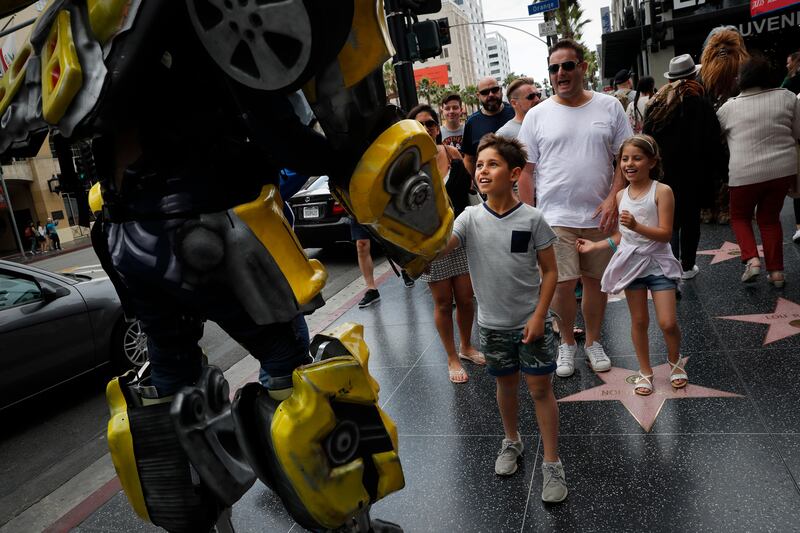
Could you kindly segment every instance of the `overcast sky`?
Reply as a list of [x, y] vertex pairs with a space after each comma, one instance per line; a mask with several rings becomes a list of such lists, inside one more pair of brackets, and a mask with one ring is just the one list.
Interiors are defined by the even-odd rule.
[[[540, 83], [547, 77], [546, 65], [547, 51], [546, 45], [535, 38], [513, 29], [486, 24], [485, 28], [487, 32], [496, 31], [504, 36], [508, 40], [511, 69], [514, 73], [532, 76]], [[527, 6], [534, 0], [482, 0], [485, 21], [528, 17], [528, 11]], [[585, 13], [585, 17], [592, 21], [584, 27], [584, 35], [583, 42], [593, 51], [601, 41], [600, 7], [610, 6], [611, 0], [581, 0], [580, 3]], [[501, 23], [516, 27], [538, 36], [538, 23], [542, 22], [542, 15], [536, 15], [529, 21]]]

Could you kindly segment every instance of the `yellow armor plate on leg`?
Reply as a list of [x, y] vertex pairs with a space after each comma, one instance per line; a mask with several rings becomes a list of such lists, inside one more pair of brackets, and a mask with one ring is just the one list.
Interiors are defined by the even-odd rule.
[[327, 271], [318, 260], [308, 258], [288, 222], [283, 215], [283, 203], [277, 187], [273, 185], [266, 185], [262, 190], [258, 198], [252, 202], [237, 206], [234, 211], [247, 225], [273, 257], [289, 283], [298, 303], [304, 305], [311, 301], [323, 288], [327, 279]]
[[137, 514], [146, 521], [150, 521], [138, 472], [131, 431], [127, 401], [121, 389], [119, 378], [115, 378], [107, 384], [106, 395], [111, 414], [107, 431], [109, 449], [114, 466], [122, 486], [131, 505]]
[[90, 27], [95, 36], [100, 43], [104, 44], [121, 29], [130, 8], [131, 0], [87, 0]]
[[[339, 527], [371, 503], [403, 488], [405, 483], [398, 453], [398, 436], [395, 424], [378, 406], [378, 383], [369, 375], [368, 366], [369, 351], [363, 339], [363, 325], [348, 323], [320, 335], [338, 338], [352, 355], [331, 358], [296, 369], [293, 374], [293, 391], [291, 396], [279, 405], [271, 424], [271, 438], [277, 460], [309, 514], [320, 524], [327, 528]], [[365, 422], [370, 430], [370, 442], [383, 441], [383, 445], [366, 456], [357, 454], [339, 464], [332, 461], [329, 442], [342, 424]], [[344, 418], [341, 409], [371, 413], [370, 420]], [[370, 467], [375, 473], [375, 487], [365, 487], [365, 471]]]

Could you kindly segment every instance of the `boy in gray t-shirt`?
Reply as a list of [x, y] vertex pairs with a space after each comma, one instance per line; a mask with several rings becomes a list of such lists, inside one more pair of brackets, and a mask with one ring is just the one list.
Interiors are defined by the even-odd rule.
[[563, 467], [558, 455], [558, 408], [552, 388], [552, 374], [555, 370], [556, 343], [548, 310], [557, 284], [557, 269], [553, 245], [557, 237], [537, 209], [522, 203], [513, 195], [512, 188], [526, 162], [526, 155], [519, 141], [489, 134], [482, 139], [476, 153], [476, 181], [480, 192], [487, 195], [486, 203], [468, 208], [456, 219], [452, 236], [443, 254], [466, 245], [469, 268], [478, 305], [478, 321], [481, 347], [486, 359], [488, 372], [496, 378], [498, 406], [506, 435], [494, 468], [498, 475], [512, 475], [517, 469], [517, 461], [524, 449], [518, 430], [518, 387], [520, 370], [524, 375], [535, 404], [537, 421], [544, 448], [542, 500], [549, 502], [561, 502], [567, 497], [567, 489]]

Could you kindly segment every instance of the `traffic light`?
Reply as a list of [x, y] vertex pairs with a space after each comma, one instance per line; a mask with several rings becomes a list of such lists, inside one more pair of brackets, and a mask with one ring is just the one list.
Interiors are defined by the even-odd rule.
[[79, 157], [76, 161], [76, 170], [79, 176], [79, 179], [89, 184], [93, 183], [97, 180], [94, 158], [90, 141], [83, 141], [78, 144]]
[[666, 29], [664, 24], [663, 15], [664, 11], [668, 9], [666, 0], [651, 0], [650, 5], [650, 22], [652, 39], [651, 46], [651, 50], [657, 52], [660, 44], [662, 44], [666, 37]]
[[451, 39], [449, 23], [448, 18], [444, 17], [436, 20], [438, 26], [439, 34], [439, 42], [441, 46], [443, 46], [451, 44]]
[[438, 13], [442, 8], [442, 4], [441, 0], [401, 0], [402, 5], [413, 13], [418, 15]]
[[[417, 58], [422, 60], [438, 56], [442, 54], [442, 45], [439, 38], [440, 28], [439, 23], [433, 19], [417, 22], [412, 25], [412, 33], [416, 42]], [[409, 40], [409, 46], [413, 58], [414, 52], [411, 40]]]

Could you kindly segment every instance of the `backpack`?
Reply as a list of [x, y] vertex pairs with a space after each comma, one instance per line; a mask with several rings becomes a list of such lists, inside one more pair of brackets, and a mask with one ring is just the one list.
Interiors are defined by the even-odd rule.
[[630, 89], [618, 89], [614, 94], [614, 95], [622, 105], [624, 110], [627, 110], [630, 101], [629, 98]]
[[30, 239], [31, 238], [34, 236], [33, 231], [30, 226], [26, 226], [28, 227], [25, 227], [24, 234], [25, 237]]

